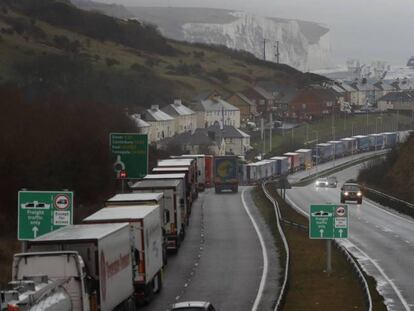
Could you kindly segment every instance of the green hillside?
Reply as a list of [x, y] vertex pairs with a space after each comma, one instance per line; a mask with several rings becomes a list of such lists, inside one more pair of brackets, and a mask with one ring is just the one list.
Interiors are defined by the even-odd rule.
[[364, 169], [360, 171], [359, 179], [362, 183], [409, 202], [414, 203], [414, 159], [413, 155], [414, 151], [414, 137], [412, 134], [407, 142], [392, 151], [385, 160], [372, 163]]
[[120, 20], [96, 12], [80, 10], [66, 1], [42, 0], [4, 0], [0, 4], [0, 83], [10, 82], [16, 84], [32, 96], [41, 96], [47, 93], [56, 92], [81, 98], [117, 103], [134, 108], [147, 107], [154, 103], [168, 103], [176, 96], [188, 101], [200, 91], [213, 88], [225, 90], [229, 92], [240, 91], [258, 79], [267, 78], [293, 85], [303, 85], [317, 81], [320, 77], [304, 74], [286, 65], [279, 65], [258, 60], [249, 53], [235, 51], [222, 47], [182, 43], [168, 40], [161, 36], [154, 26], [140, 23], [132, 20]]

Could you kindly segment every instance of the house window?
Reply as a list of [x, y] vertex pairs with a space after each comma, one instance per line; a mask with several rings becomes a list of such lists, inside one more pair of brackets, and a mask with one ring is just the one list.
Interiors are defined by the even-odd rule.
[[260, 100], [259, 103], [260, 105], [264, 105], [265, 104], [265, 100]]

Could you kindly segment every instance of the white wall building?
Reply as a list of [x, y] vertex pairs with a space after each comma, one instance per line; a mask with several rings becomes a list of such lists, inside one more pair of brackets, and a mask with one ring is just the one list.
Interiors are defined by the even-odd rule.
[[175, 133], [180, 134], [184, 132], [191, 131], [195, 130], [197, 123], [197, 116], [195, 112], [182, 104], [181, 100], [174, 100], [174, 103], [166, 106], [161, 109], [164, 112], [171, 116], [175, 119]]
[[197, 127], [202, 128], [208, 127], [217, 124], [222, 124], [232, 126], [239, 128], [240, 126], [240, 109], [230, 104], [219, 97], [214, 97], [216, 98], [203, 100], [191, 104], [191, 108], [196, 111], [197, 117]]
[[144, 118], [146, 122], [150, 124], [149, 134], [149, 142], [156, 142], [165, 138], [172, 137], [175, 131], [175, 122], [173, 117], [164, 112], [160, 110], [158, 105], [152, 105], [150, 109], [145, 110], [144, 114]]
[[136, 125], [139, 134], [149, 134], [150, 129], [151, 125], [147, 122], [145, 121], [141, 118], [141, 114], [133, 114], [129, 116], [132, 119]]

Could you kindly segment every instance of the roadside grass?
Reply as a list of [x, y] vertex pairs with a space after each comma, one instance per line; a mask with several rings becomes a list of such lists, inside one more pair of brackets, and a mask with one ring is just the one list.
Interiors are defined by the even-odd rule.
[[21, 247], [19, 242], [14, 238], [0, 237], [0, 243], [1, 247], [0, 248], [0, 289], [5, 289], [8, 282], [11, 281], [12, 273], [11, 269], [12, 265], [13, 255], [19, 252]]
[[[325, 142], [333, 139], [337, 140], [341, 138], [348, 137], [355, 135], [366, 135], [372, 133], [394, 131], [397, 129], [397, 123], [399, 123], [399, 129], [401, 130], [413, 128], [414, 124], [410, 116], [394, 113], [385, 113], [381, 114], [372, 114], [368, 115], [368, 123], [366, 115], [358, 115], [343, 117], [335, 116], [334, 123], [334, 130], [332, 130], [332, 119], [331, 117], [312, 122], [307, 124], [305, 123], [293, 129], [286, 130], [282, 133], [273, 133], [272, 142], [272, 148], [271, 155], [287, 152], [286, 148], [292, 148], [290, 150], [300, 147], [312, 146], [317, 142]], [[251, 138], [253, 147], [259, 150], [263, 150], [263, 142], [259, 136]], [[268, 130], [265, 134], [264, 144], [267, 152], [269, 151], [269, 134]]]
[[[366, 310], [362, 289], [353, 273], [352, 268], [340, 251], [333, 247], [332, 252], [332, 262], [333, 272], [329, 274], [323, 271], [326, 267], [326, 242], [321, 240], [309, 240], [307, 230], [283, 224], [285, 234], [290, 248], [290, 271], [288, 291], [285, 300], [283, 310]], [[260, 186], [253, 191], [253, 198], [255, 202], [273, 233], [278, 249], [283, 249], [276, 227], [276, 222], [272, 204], [266, 198]], [[274, 187], [268, 186], [270, 192], [278, 201], [284, 219], [305, 226], [309, 225], [307, 219], [288, 206], [277, 194]], [[368, 279], [369, 284], [374, 303], [373, 310], [385, 311], [386, 307], [383, 303], [383, 298], [375, 291], [375, 281]]]

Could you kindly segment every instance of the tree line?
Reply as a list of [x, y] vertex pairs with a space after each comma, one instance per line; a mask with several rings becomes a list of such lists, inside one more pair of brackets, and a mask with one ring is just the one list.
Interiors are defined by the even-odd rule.
[[109, 132], [135, 132], [135, 126], [119, 107], [115, 105], [77, 99], [73, 97], [58, 95], [52, 95], [46, 98], [29, 100], [17, 86], [0, 86], [0, 134], [0, 144], [1, 148], [0, 159], [0, 187], [2, 194], [0, 198], [0, 234], [12, 235], [16, 233], [17, 192], [23, 188], [34, 190], [54, 190], [69, 189], [75, 191], [75, 216], [79, 219], [96, 209], [99, 204], [116, 190], [116, 183], [112, 165], [113, 160], [109, 151]]

